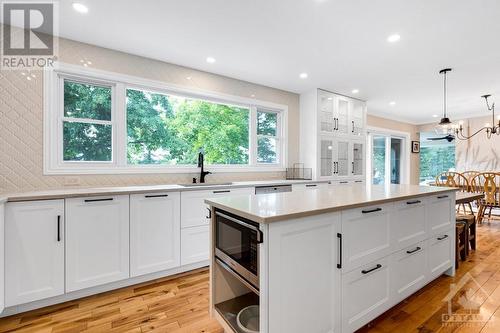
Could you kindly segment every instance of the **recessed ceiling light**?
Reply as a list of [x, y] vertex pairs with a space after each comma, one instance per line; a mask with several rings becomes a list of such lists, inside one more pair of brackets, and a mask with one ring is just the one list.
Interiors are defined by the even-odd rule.
[[304, 72], [305, 73], [300, 73], [299, 76], [301, 79], [306, 79], [308, 76], [308, 74]]
[[388, 103], [390, 104], [388, 105], [392, 106], [396, 105], [396, 102], [394, 101], [392, 101]]
[[330, 101], [334, 99], [332, 97], [328, 97], [327, 100], [331, 100]]
[[435, 114], [431, 116], [434, 118], [437, 118], [439, 116]]
[[72, 4], [73, 9], [78, 12], [81, 13], [88, 13], [88, 7], [81, 3], [76, 2]]
[[255, 96], [255, 94], [251, 94], [251, 97], [254, 98]]
[[387, 41], [391, 43], [393, 43], [398, 42], [401, 38], [402, 37], [398, 34], [393, 34], [389, 36], [388, 35]]
[[355, 94], [359, 93], [359, 90], [358, 89], [354, 89], [353, 88], [352, 93]]
[[207, 63], [211, 63], [211, 64], [216, 62], [216, 59], [212, 57], [207, 57], [206, 60]]
[[187, 80], [191, 80], [191, 76], [187, 76], [186, 79]]

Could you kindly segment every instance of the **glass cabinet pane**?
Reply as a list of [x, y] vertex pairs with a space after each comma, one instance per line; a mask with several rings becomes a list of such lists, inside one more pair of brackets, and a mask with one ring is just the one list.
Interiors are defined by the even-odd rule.
[[329, 96], [326, 94], [320, 94], [318, 98], [318, 102], [320, 111], [320, 131], [323, 132], [333, 133], [335, 127], [334, 120], [333, 97]]
[[337, 106], [336, 119], [337, 119], [336, 124], [336, 128], [337, 132], [343, 134], [347, 134], [349, 130], [349, 101], [341, 98], [338, 98]]
[[338, 176], [349, 176], [349, 143], [346, 141], [338, 141], [337, 144], [337, 148], [336, 153], [337, 151], [338, 171]]
[[353, 105], [351, 124], [351, 133], [354, 135], [361, 135], [365, 133], [363, 133], [364, 121], [364, 103], [359, 101], [355, 101], [354, 100]]
[[322, 140], [321, 140], [320, 171], [320, 175], [321, 177], [325, 177], [332, 176], [333, 172], [333, 141], [324, 139]]
[[355, 176], [361, 176], [363, 175], [364, 155], [363, 143], [353, 143], [352, 150], [353, 148], [352, 174]]

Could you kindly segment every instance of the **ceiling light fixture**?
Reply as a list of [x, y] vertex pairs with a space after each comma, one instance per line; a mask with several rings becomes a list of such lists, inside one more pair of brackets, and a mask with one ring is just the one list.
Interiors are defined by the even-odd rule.
[[396, 104], [396, 102], [394, 101], [392, 101], [390, 102], [389, 103], [390, 106], [395, 106]]
[[305, 73], [300, 73], [299, 76], [301, 79], [305, 79], [308, 78], [308, 74], [304, 72]]
[[[492, 126], [490, 123], [486, 123], [484, 127], [478, 130], [469, 136], [465, 135], [463, 132], [463, 122], [460, 122], [458, 127], [454, 127], [456, 137], [461, 140], [468, 140], [484, 130], [489, 140], [493, 134], [500, 135], [500, 116], [497, 124]], [[495, 116], [495, 103], [489, 104], [488, 99], [492, 95], [484, 95], [480, 97], [485, 99], [487, 110], [492, 112], [492, 124], [495, 124], [496, 121]]]
[[216, 59], [212, 57], [207, 57], [206, 60], [206, 62], [212, 64], [216, 62]]
[[388, 36], [387, 40], [389, 43], [393, 43], [398, 42], [401, 38], [402, 37], [398, 34], [393, 34], [389, 36]]
[[358, 89], [354, 89], [353, 88], [352, 93], [355, 94], [359, 93], [359, 90]]
[[72, 4], [73, 9], [78, 12], [83, 14], [88, 13], [89, 10], [88, 7], [81, 3], [76, 2]]

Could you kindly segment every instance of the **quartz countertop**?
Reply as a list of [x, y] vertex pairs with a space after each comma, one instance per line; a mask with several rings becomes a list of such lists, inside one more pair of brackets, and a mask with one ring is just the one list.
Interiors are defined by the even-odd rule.
[[48, 190], [13, 193], [0, 193], [0, 203], [8, 201], [10, 202], [23, 201], [61, 199], [75, 197], [98, 196], [128, 194], [133, 194], [163, 192], [174, 192], [210, 190], [219, 189], [238, 188], [258, 186], [273, 186], [293, 184], [314, 183], [326, 183], [329, 181], [295, 180], [290, 180], [279, 179], [275, 180], [249, 181], [232, 182], [230, 185], [220, 185], [207, 183], [207, 185], [201, 186], [185, 186], [177, 184], [153, 185], [136, 186], [114, 187], [71, 188], [55, 189]]
[[206, 203], [212, 206], [259, 223], [267, 223], [337, 211], [353, 208], [365, 207], [418, 197], [459, 190], [455, 188], [411, 185], [372, 185], [356, 184], [332, 187], [321, 189], [315, 189], [285, 193], [277, 193], [257, 195], [241, 195], [237, 196], [206, 199]]

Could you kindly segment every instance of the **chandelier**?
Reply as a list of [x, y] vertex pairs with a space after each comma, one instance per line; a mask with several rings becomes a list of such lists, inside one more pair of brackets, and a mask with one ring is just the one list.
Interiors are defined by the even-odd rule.
[[[457, 139], [463, 140], [467, 140], [473, 137], [482, 131], [486, 131], [487, 138], [490, 139], [493, 134], [500, 135], [500, 116], [495, 120], [495, 103], [492, 103], [490, 107], [488, 99], [491, 95], [484, 95], [482, 96], [485, 100], [488, 111], [492, 112], [492, 124], [487, 124], [482, 128], [478, 130], [472, 134], [467, 136], [463, 132], [463, 122], [460, 122], [458, 127], [454, 126], [454, 132]], [[497, 124], [494, 123], [498, 120]]]

